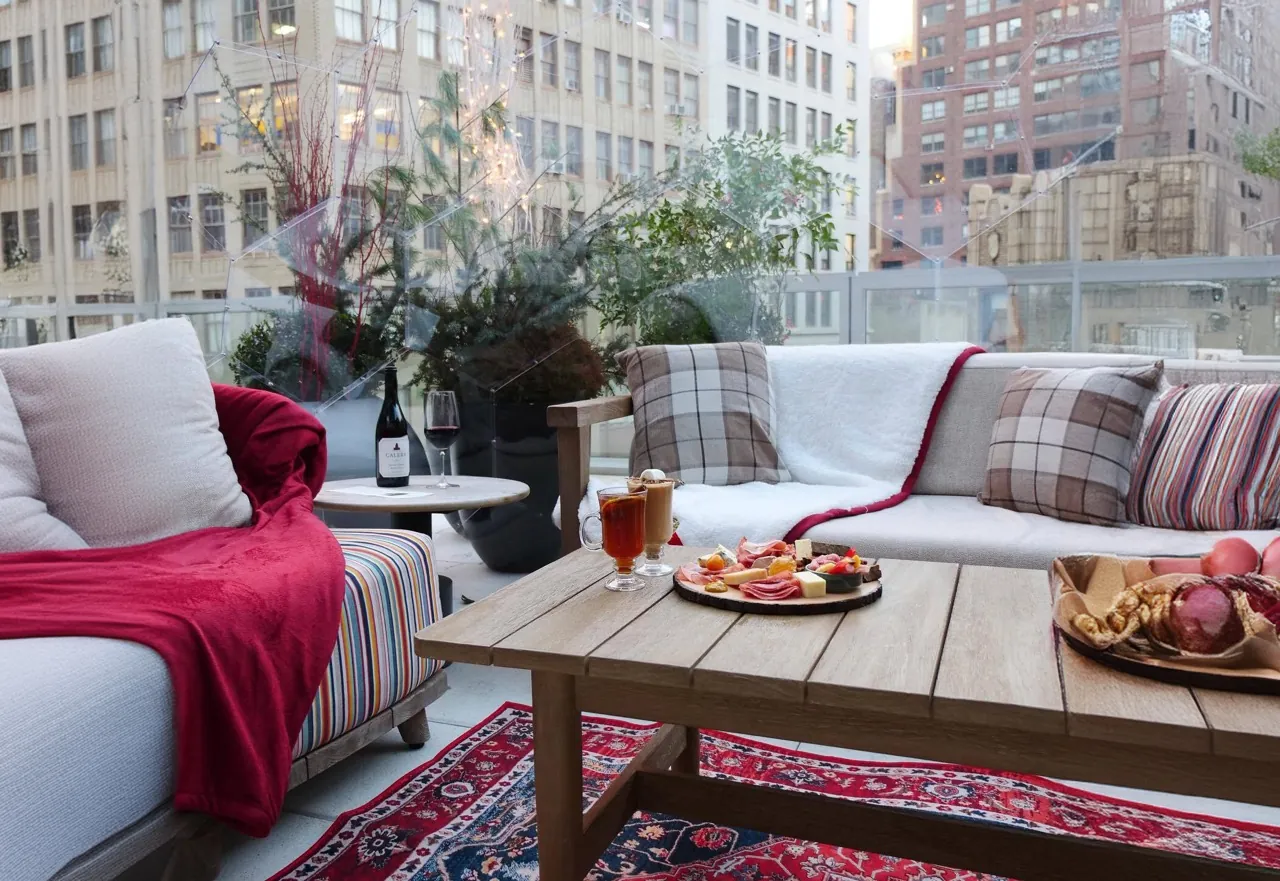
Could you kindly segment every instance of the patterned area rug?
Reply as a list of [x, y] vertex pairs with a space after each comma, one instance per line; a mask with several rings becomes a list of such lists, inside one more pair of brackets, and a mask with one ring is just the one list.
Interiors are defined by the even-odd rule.
[[[528, 707], [508, 703], [429, 762], [402, 778], [370, 803], [339, 817], [312, 849], [270, 881], [537, 881], [531, 716]], [[1280, 867], [1280, 829], [1188, 815], [1105, 798], [1033, 776], [989, 773], [954, 765], [856, 762], [783, 749], [734, 735], [705, 734], [702, 756], [704, 774], [1063, 834], [1072, 834], [1263, 866]], [[590, 881], [615, 881], [624, 877], [671, 881], [977, 881], [991, 876], [666, 816], [637, 813], [588, 877]], [[584, 802], [592, 802], [643, 744], [654, 728], [592, 717], [584, 719]]]

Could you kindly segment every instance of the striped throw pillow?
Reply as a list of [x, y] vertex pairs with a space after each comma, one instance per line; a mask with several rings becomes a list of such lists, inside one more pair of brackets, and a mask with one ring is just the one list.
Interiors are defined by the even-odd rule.
[[1275, 528], [1280, 521], [1280, 384], [1204, 384], [1172, 388], [1153, 403], [1140, 444], [1127, 505], [1130, 520], [1149, 526], [1189, 530], [1253, 530]]

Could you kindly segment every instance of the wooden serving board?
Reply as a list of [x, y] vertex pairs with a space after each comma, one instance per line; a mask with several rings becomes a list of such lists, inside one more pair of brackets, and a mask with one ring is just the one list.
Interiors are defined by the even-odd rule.
[[676, 578], [674, 582], [676, 593], [684, 599], [700, 604], [741, 613], [779, 615], [810, 615], [842, 612], [866, 606], [880, 599], [882, 592], [882, 581], [865, 582], [851, 593], [829, 594], [822, 597], [808, 598], [799, 597], [783, 600], [765, 600], [748, 597], [732, 585], [724, 593], [709, 593], [700, 586], [687, 584]]

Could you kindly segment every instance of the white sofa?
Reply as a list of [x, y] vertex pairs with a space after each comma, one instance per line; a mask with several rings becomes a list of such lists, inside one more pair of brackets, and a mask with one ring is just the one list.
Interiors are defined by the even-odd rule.
[[[1118, 366], [1151, 363], [1152, 357], [1063, 353], [990, 353], [973, 356], [965, 363], [941, 411], [928, 454], [910, 498], [895, 507], [863, 515], [826, 521], [805, 533], [816, 542], [855, 547], [877, 557], [1033, 568], [1047, 567], [1054, 557], [1066, 554], [1100, 552], [1145, 556], [1202, 553], [1226, 533], [1199, 533], [1131, 526], [1120, 528], [1065, 522], [1049, 517], [982, 505], [976, 498], [984, 482], [990, 436], [1006, 380], [1019, 367], [1069, 367]], [[562, 531], [564, 550], [577, 548], [577, 508], [585, 490], [591, 425], [631, 413], [631, 398], [625, 395], [549, 407], [549, 423], [560, 431], [561, 511], [569, 513]], [[1236, 362], [1208, 361], [1166, 361], [1166, 377], [1172, 383], [1233, 382], [1280, 382], [1279, 360]], [[1262, 547], [1276, 536], [1274, 531], [1235, 533]]]

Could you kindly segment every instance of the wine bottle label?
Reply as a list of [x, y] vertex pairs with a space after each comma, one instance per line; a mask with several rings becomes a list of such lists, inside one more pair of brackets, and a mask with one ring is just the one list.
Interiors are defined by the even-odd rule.
[[397, 438], [385, 438], [378, 441], [377, 450], [377, 471], [380, 476], [386, 478], [396, 478], [410, 476], [410, 461], [408, 437], [404, 436]]

